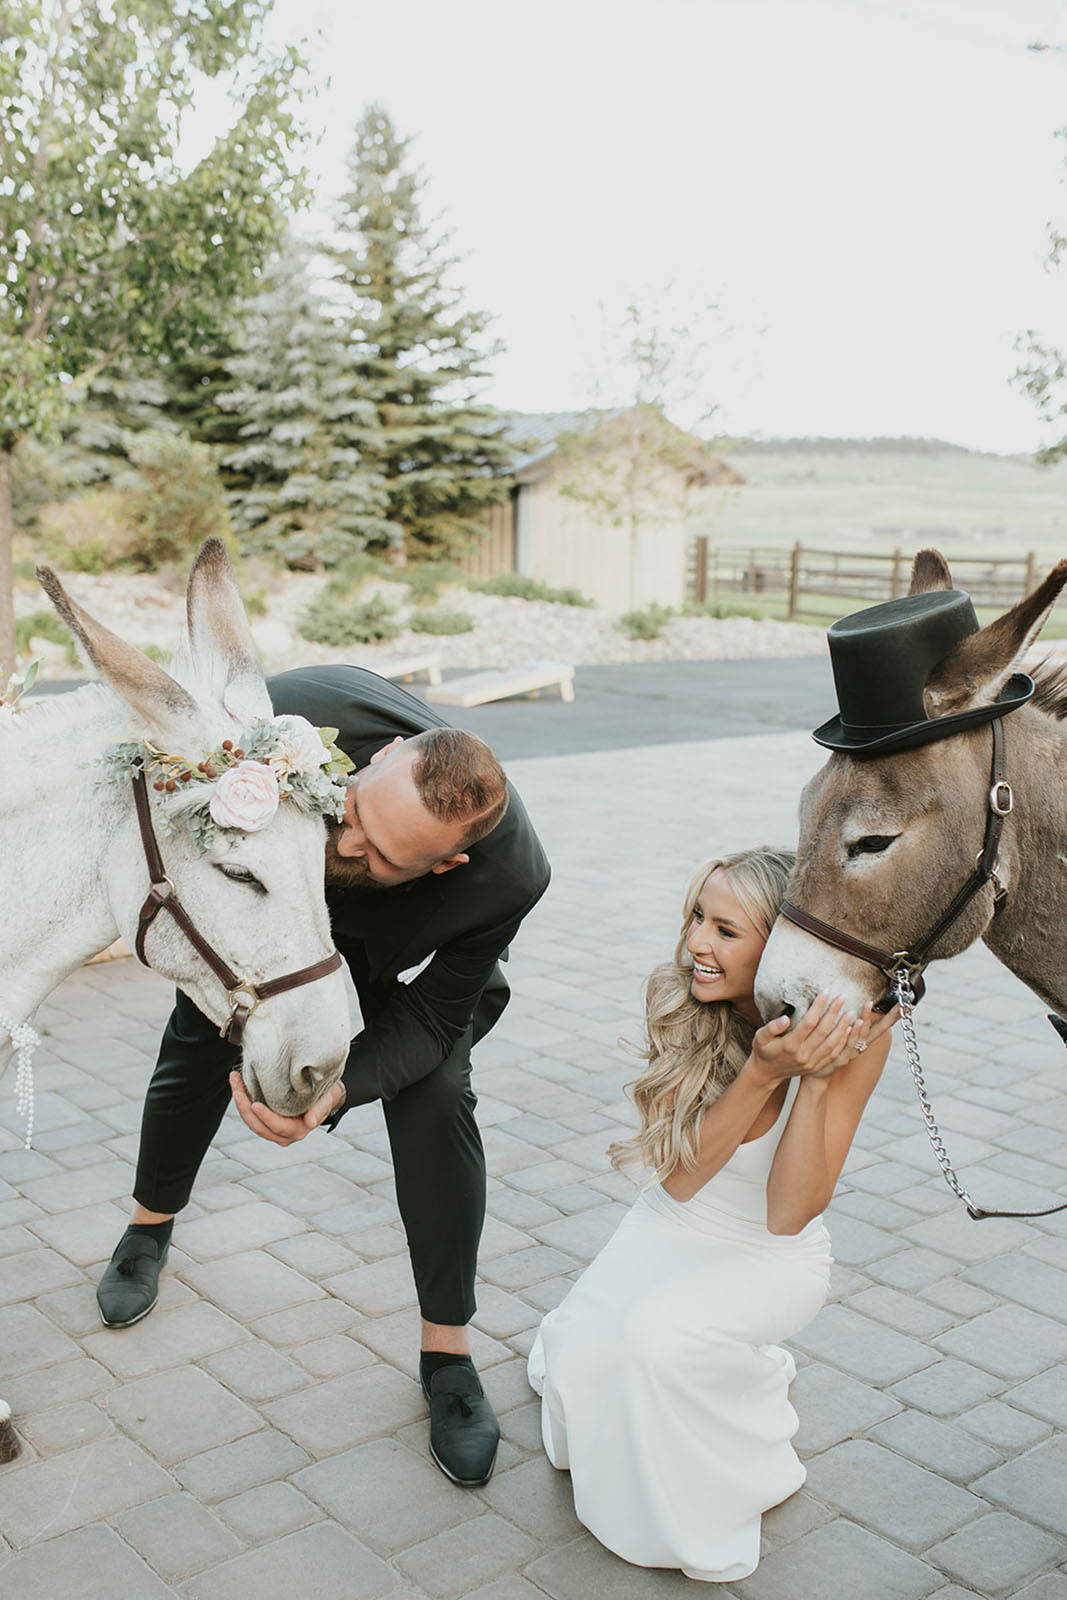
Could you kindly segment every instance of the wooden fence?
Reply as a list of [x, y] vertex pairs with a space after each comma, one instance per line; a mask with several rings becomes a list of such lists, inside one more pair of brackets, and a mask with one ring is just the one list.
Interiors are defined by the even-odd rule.
[[514, 498], [489, 505], [484, 514], [485, 532], [467, 552], [457, 558], [455, 564], [470, 578], [485, 579], [515, 570], [516, 564]]
[[[785, 597], [785, 615], [790, 618], [825, 617], [836, 609], [835, 605], [815, 602], [880, 602], [906, 594], [913, 553], [897, 549], [887, 555], [828, 550], [801, 545], [772, 547], [715, 544], [705, 535], [691, 541], [688, 586], [690, 599], [699, 605], [713, 605], [717, 599], [738, 595]], [[970, 594], [976, 605], [1009, 606], [1036, 585], [1038, 572], [1036, 552], [1012, 557], [952, 556], [949, 561], [955, 581]]]

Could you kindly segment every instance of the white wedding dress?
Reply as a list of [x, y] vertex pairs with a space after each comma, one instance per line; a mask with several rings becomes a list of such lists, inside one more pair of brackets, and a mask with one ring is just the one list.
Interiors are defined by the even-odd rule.
[[820, 1217], [795, 1235], [774, 1235], [766, 1228], [766, 1187], [769, 1169], [801, 1080], [792, 1078], [778, 1119], [766, 1134], [741, 1145], [721, 1170], [689, 1202], [674, 1201], [658, 1184], [642, 1192], [612, 1238], [559, 1306], [544, 1318], [529, 1360], [529, 1381], [542, 1398], [542, 1432], [551, 1464], [571, 1471], [576, 1515], [602, 1544], [638, 1566], [680, 1568], [689, 1578], [724, 1583], [750, 1575], [759, 1563], [761, 1514], [797, 1491], [807, 1475], [790, 1442], [799, 1424], [787, 1390], [796, 1370], [793, 1356], [776, 1342], [797, 1333], [814, 1317], [827, 1298], [831, 1257], [829, 1236]]

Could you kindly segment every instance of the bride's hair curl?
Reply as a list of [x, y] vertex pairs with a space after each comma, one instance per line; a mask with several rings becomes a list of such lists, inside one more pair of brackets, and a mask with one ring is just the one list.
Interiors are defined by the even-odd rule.
[[755, 1029], [725, 1002], [698, 1001], [691, 995], [692, 959], [685, 945], [696, 904], [710, 874], [720, 868], [728, 875], [730, 887], [753, 924], [767, 935], [775, 920], [796, 860], [793, 850], [762, 845], [705, 863], [692, 878], [685, 895], [681, 932], [672, 960], [654, 968], [645, 985], [645, 1040], [641, 1054], [649, 1067], [629, 1088], [640, 1117], [640, 1129], [634, 1137], [611, 1145], [608, 1153], [615, 1167], [636, 1163], [652, 1170], [660, 1181], [679, 1165], [690, 1171], [696, 1166], [700, 1120], [706, 1107], [731, 1083], [747, 1059]]

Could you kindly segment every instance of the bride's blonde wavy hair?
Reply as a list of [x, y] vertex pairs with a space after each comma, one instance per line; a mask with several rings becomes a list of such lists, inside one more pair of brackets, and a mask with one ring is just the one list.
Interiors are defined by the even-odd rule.
[[733, 1010], [729, 1001], [697, 1001], [691, 994], [692, 960], [685, 945], [695, 907], [709, 876], [719, 868], [728, 874], [730, 887], [753, 924], [767, 936], [776, 917], [795, 863], [794, 851], [765, 845], [708, 862], [698, 869], [685, 894], [681, 933], [672, 959], [652, 971], [645, 986], [645, 1042], [641, 1053], [649, 1067], [629, 1088], [640, 1117], [640, 1130], [633, 1138], [613, 1144], [607, 1153], [615, 1167], [636, 1163], [653, 1170], [660, 1181], [679, 1165], [690, 1171], [696, 1166], [700, 1120], [705, 1109], [738, 1074], [750, 1051], [754, 1027]]

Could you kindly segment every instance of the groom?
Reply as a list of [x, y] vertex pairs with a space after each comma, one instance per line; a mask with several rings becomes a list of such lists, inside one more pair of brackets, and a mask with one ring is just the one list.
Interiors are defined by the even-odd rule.
[[326, 845], [326, 891], [335, 942], [350, 969], [360, 1001], [364, 1029], [353, 1040], [342, 1078], [302, 1117], [290, 1119], [250, 1101], [237, 1071], [240, 1054], [181, 992], [166, 1029], [143, 1111], [133, 1218], [99, 1284], [97, 1298], [105, 1326], [128, 1326], [153, 1309], [175, 1215], [187, 1204], [196, 1175], [232, 1095], [244, 1123], [263, 1139], [288, 1147], [325, 1122], [332, 1131], [351, 1106], [382, 1100], [393, 1159], [397, 1191], [422, 1317], [421, 1383], [431, 1410], [431, 1456], [454, 1483], [482, 1484], [493, 1470], [500, 1429], [470, 1359], [467, 1326], [475, 1310], [474, 1279], [485, 1206], [485, 1166], [471, 1085], [470, 1047], [496, 1023], [510, 995], [498, 962], [549, 882], [549, 865], [523, 807], [489, 748], [472, 735], [450, 728], [423, 702], [369, 671], [339, 664], [293, 670], [267, 681], [276, 714], [299, 714], [315, 725], [339, 728], [337, 743], [357, 765], [341, 822], [331, 826]]

